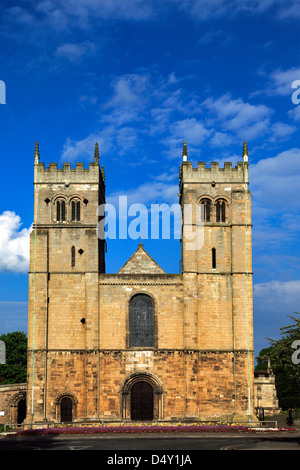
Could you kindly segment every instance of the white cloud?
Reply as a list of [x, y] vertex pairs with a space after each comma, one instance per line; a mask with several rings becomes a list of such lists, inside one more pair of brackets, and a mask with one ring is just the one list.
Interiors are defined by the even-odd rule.
[[[139, 148], [141, 135], [155, 135], [164, 136], [163, 143], [173, 150], [175, 144], [182, 148], [184, 138], [189, 139], [191, 145], [200, 145], [210, 133], [203, 123], [194, 118], [171, 121], [171, 113], [189, 114], [197, 108], [195, 100], [190, 95], [181, 97], [183, 90], [173, 88], [179, 82], [172, 73], [165, 79], [158, 74], [150, 76], [150, 74], [140, 73], [142, 74], [126, 74], [113, 79], [111, 85], [112, 93], [106, 102], [101, 105], [101, 118], [99, 122], [99, 128], [86, 137], [80, 140], [67, 139], [63, 148], [61, 161], [74, 161], [78, 158], [91, 158], [93, 154], [93, 148], [97, 140], [101, 148], [101, 153], [105, 153], [109, 150], [116, 155], [122, 155], [128, 150], [132, 151]], [[185, 97], [189, 105], [184, 106]]]
[[[210, 141], [212, 146], [227, 146], [234, 142], [237, 138], [248, 141], [260, 139], [273, 143], [288, 140], [297, 129], [295, 126], [282, 122], [271, 122], [271, 118], [273, 111], [271, 108], [263, 104], [252, 104], [240, 98], [232, 98], [230, 94], [225, 94], [218, 98], [207, 98], [201, 105], [208, 109], [207, 122], [216, 129]], [[296, 114], [291, 117], [297, 118]]]
[[227, 15], [236, 16], [241, 13], [245, 13], [255, 15], [260, 15], [275, 7], [275, 12], [277, 17], [282, 19], [291, 18], [291, 19], [299, 17], [299, 0], [217, 0], [179, 0], [175, 0], [175, 3], [178, 3], [180, 7], [191, 14], [195, 18], [202, 21]]
[[[264, 283], [254, 284], [254, 290], [255, 294], [266, 299], [267, 304], [274, 304], [272, 297], [277, 296], [275, 297], [284, 296], [286, 300], [290, 295], [294, 304], [295, 310], [300, 309], [300, 280], [286, 281], [285, 282], [281, 281], [274, 280]], [[268, 294], [272, 293], [272, 295]]]
[[148, 78], [146, 75], [132, 74], [128, 74], [117, 78], [113, 81], [112, 85], [113, 91], [113, 95], [106, 106], [110, 107], [117, 107], [140, 106], [144, 99], [144, 93], [149, 85]]
[[[299, 0], [165, 0], [132, 0], [128, 1], [122, 0], [63, 0], [38, 0], [34, 2], [23, 2], [24, 6], [7, 7], [5, 11], [6, 16], [12, 25], [18, 24], [33, 29], [50, 27], [60, 32], [78, 28], [85, 30], [90, 30], [101, 21], [153, 21], [167, 16], [169, 11], [177, 10], [196, 21], [202, 22], [221, 17], [237, 17], [242, 14], [251, 15], [261, 15], [271, 11], [269, 18], [277, 20], [297, 20], [300, 16]], [[210, 41], [209, 35], [202, 41]]]
[[165, 143], [170, 145], [171, 148], [181, 146], [184, 140], [189, 141], [189, 148], [196, 147], [203, 143], [211, 134], [212, 131], [207, 128], [203, 122], [198, 120], [194, 118], [187, 118], [179, 121], [176, 121], [170, 125], [170, 135], [166, 140], [165, 138]]
[[[277, 69], [267, 73], [264, 69], [260, 69], [258, 73], [266, 78], [267, 83], [266, 88], [258, 89], [250, 93], [250, 97], [254, 97], [259, 95], [276, 96], [291, 96], [291, 104], [292, 102], [292, 95], [296, 92], [298, 98], [299, 93], [297, 93], [296, 89], [292, 87], [293, 82], [300, 79], [300, 67], [293, 67], [287, 70]], [[299, 11], [300, 9], [300, 2], [299, 4]]]
[[281, 210], [285, 212], [300, 209], [300, 200], [298, 194], [299, 190], [300, 172], [300, 148], [293, 148], [280, 153], [274, 157], [263, 159], [254, 164], [250, 164], [250, 177], [252, 192], [257, 201], [261, 201], [266, 205], [274, 208], [275, 211]]
[[178, 158], [181, 152], [183, 140], [187, 140], [190, 155], [198, 155], [205, 144], [213, 149], [222, 149], [222, 153], [218, 158], [223, 158], [225, 149], [238, 142], [249, 141], [261, 139], [265, 142], [278, 142], [286, 140], [296, 131], [296, 127], [283, 122], [271, 122], [273, 110], [264, 104], [254, 104], [247, 102], [240, 98], [234, 98], [228, 93], [217, 98], [211, 97], [201, 102], [194, 92], [188, 92], [178, 86], [180, 79], [171, 74], [167, 77], [144, 72], [115, 77], [111, 83], [112, 94], [99, 108], [102, 117], [99, 121], [99, 128], [86, 137], [77, 141], [68, 138], [63, 149], [62, 160], [71, 162], [79, 158], [92, 158], [94, 145], [98, 140], [103, 154], [110, 150], [115, 155], [123, 156], [127, 151], [135, 152], [143, 149], [141, 145], [142, 140], [145, 136], [154, 137], [161, 142], [165, 149], [164, 154], [169, 158]]
[[6, 12], [7, 14], [7, 19], [25, 25], [29, 25], [29, 26], [34, 22], [35, 18], [35, 16], [30, 12], [24, 8], [23, 8], [19, 6], [14, 6], [9, 8], [8, 8]]
[[90, 159], [94, 156], [95, 143], [98, 142], [101, 148], [102, 140], [98, 134], [92, 134], [82, 140], [72, 141], [69, 137], [66, 141], [63, 147], [61, 158], [61, 161], [66, 162], [73, 162], [80, 158], [81, 159], [87, 158]]
[[299, 19], [300, 17], [300, 7], [299, 0], [292, 0], [288, 2], [287, 2], [285, 6], [283, 4], [283, 7], [279, 10], [278, 15], [280, 19]]
[[217, 38], [219, 41], [220, 36], [224, 33], [223, 32], [222, 30], [210, 30], [208, 31], [202, 35], [198, 41], [198, 44], [207, 46], [206, 45], [216, 40]]
[[92, 133], [86, 137], [80, 140], [73, 140], [68, 138], [64, 144], [60, 160], [62, 162], [68, 162], [83, 161], [86, 159], [93, 162], [95, 145], [96, 141], [99, 144], [100, 160], [102, 155], [106, 154], [110, 151], [117, 156], [111, 158], [116, 158], [121, 156], [130, 150], [133, 150], [137, 144], [138, 136], [138, 132], [134, 127], [126, 126], [118, 128], [112, 125], [107, 125], [100, 130]]
[[113, 204], [116, 208], [119, 203], [119, 196], [127, 196], [128, 205], [137, 204], [142, 204], [148, 207], [149, 205], [157, 203], [162, 205], [163, 203], [172, 205], [178, 203], [178, 185], [177, 180], [174, 184], [170, 181], [159, 180], [157, 177], [157, 180], [142, 184], [141, 185], [125, 191], [117, 191], [111, 194], [108, 194], [106, 199], [109, 204]]
[[273, 313], [277, 312], [281, 315], [289, 315], [296, 311], [300, 311], [300, 280], [280, 281], [274, 280], [269, 282], [254, 284], [254, 294], [255, 300], [260, 311], [264, 310], [266, 317], [271, 317]]
[[[266, 253], [266, 247], [268, 247], [269, 257], [269, 263], [272, 258], [277, 259], [282, 251], [283, 247], [289, 243], [294, 242], [299, 238], [299, 231], [300, 227], [299, 222], [300, 202], [298, 191], [300, 176], [300, 148], [292, 148], [273, 157], [259, 160], [257, 163], [250, 163], [249, 170], [250, 188], [252, 195], [252, 217], [254, 225], [253, 236], [253, 248], [261, 254], [257, 259], [257, 263], [266, 271], [266, 275], [269, 276], [269, 270], [263, 262], [261, 256]], [[277, 267], [282, 273], [294, 268], [296, 262], [296, 258], [289, 260], [289, 264], [285, 263], [281, 268]]]
[[223, 128], [227, 131], [233, 132], [241, 138], [248, 140], [251, 140], [266, 133], [270, 123], [270, 117], [273, 111], [268, 107], [261, 104], [255, 105], [245, 102], [241, 99], [233, 99], [230, 94], [226, 94], [217, 99], [209, 98], [203, 102], [203, 106], [207, 108], [222, 124]]
[[20, 230], [22, 224], [19, 216], [11, 211], [5, 211], [0, 216], [0, 271], [27, 272], [29, 267], [29, 244], [31, 228], [24, 228]]
[[78, 62], [84, 57], [93, 53], [94, 53], [95, 49], [95, 45], [93, 43], [89, 42], [83, 42], [85, 43], [78, 44], [70, 43], [66, 43], [58, 47], [56, 51], [56, 55], [59, 57], [65, 58], [69, 60], [71, 62]]
[[280, 122], [276, 122], [271, 126], [270, 131], [271, 135], [269, 140], [271, 141], [269, 142], [275, 142], [285, 140], [289, 138], [297, 129], [295, 126], [292, 126], [288, 124]]
[[273, 95], [287, 96], [292, 94], [295, 89], [292, 88], [292, 83], [296, 80], [300, 80], [300, 67], [294, 67], [289, 69], [285, 70], [278, 69], [272, 72], [270, 76], [270, 81], [268, 90], [268, 94]]
[[233, 141], [233, 137], [229, 134], [228, 133], [220, 132], [216, 131], [210, 141], [210, 144], [214, 147], [226, 147], [230, 145]]
[[106, 20], [110, 19], [129, 20], [146, 20], [152, 17], [156, 14], [154, 8], [154, 3], [147, 0], [132, 0], [129, 2], [122, 0], [66, 0], [62, 2], [59, 0], [40, 0], [35, 7], [39, 15], [44, 14], [47, 22], [57, 29], [68, 27], [76, 25], [83, 29], [89, 28], [93, 22], [102, 19]]
[[300, 121], [300, 105], [298, 105], [293, 108], [293, 109], [288, 112], [288, 114], [293, 120], [297, 122]]
[[103, 116], [101, 120], [105, 123], [112, 124], [116, 126], [121, 126], [130, 122], [139, 120], [146, 106], [152, 90], [148, 75], [139, 74], [128, 74], [114, 79], [111, 86], [113, 91], [112, 96], [103, 107]]

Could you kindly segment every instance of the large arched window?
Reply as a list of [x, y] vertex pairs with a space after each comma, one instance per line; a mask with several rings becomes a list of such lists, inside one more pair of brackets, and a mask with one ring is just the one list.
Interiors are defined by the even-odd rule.
[[137, 294], [130, 300], [129, 313], [129, 347], [154, 347], [155, 340], [154, 323], [154, 306], [151, 297], [145, 294]]
[[211, 200], [207, 198], [205, 198], [201, 200], [202, 218], [203, 221], [206, 222], [210, 222], [211, 220]]
[[217, 223], [222, 222], [226, 222], [226, 201], [223, 199], [218, 199], [216, 202], [216, 221]]

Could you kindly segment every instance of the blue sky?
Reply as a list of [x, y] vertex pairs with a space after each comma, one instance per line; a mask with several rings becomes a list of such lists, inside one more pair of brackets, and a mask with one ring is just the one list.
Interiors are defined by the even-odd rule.
[[[27, 302], [28, 240], [33, 217], [33, 164], [34, 142], [39, 141], [40, 157], [43, 162], [83, 161], [86, 165], [93, 157], [95, 141], [99, 142], [101, 163], [105, 168], [108, 202], [120, 194], [128, 196], [130, 203], [177, 203], [178, 173], [184, 139], [188, 144], [189, 159], [194, 161], [236, 162], [241, 159], [243, 142], [248, 141], [253, 212], [254, 329], [256, 352], [269, 344], [264, 337], [280, 337], [279, 328], [290, 322], [287, 316], [300, 309], [299, 189], [300, 177], [300, 146], [299, 137], [300, 105], [292, 100], [293, 82], [300, 79], [299, 44], [300, 1], [293, 0], [67, 0], [63, 2], [55, 0], [2, 0], [0, 7], [0, 79], [6, 84], [6, 104], [0, 104], [1, 197], [0, 202], [0, 334], [17, 330], [27, 331]], [[178, 240], [144, 240], [145, 249], [168, 272], [179, 272], [180, 244]], [[138, 241], [121, 241], [110, 241], [107, 256], [107, 272], [116, 272], [136, 249]]]

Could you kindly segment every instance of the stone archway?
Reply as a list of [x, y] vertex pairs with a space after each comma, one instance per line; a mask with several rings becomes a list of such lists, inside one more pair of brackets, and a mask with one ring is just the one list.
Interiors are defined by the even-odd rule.
[[24, 397], [19, 400], [17, 408], [17, 424], [22, 424], [23, 422], [26, 418], [26, 398]]
[[127, 420], [157, 420], [163, 418], [163, 397], [164, 393], [161, 381], [153, 374], [148, 372], [136, 372], [127, 377], [124, 381], [120, 389], [120, 402], [122, 419]]
[[74, 394], [70, 392], [63, 392], [57, 396], [55, 401], [56, 415], [56, 421], [61, 422], [69, 422], [76, 421], [77, 415], [77, 407], [78, 401]]
[[26, 392], [24, 391], [20, 391], [12, 396], [9, 401], [10, 417], [10, 422], [13, 424], [22, 424], [26, 417]]

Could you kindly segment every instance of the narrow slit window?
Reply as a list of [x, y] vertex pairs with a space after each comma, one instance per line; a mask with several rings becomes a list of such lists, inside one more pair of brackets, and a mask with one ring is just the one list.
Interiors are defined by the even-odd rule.
[[72, 246], [71, 251], [71, 266], [74, 267], [75, 267], [75, 248], [76, 247]]
[[216, 269], [216, 248], [212, 248], [212, 269]]

